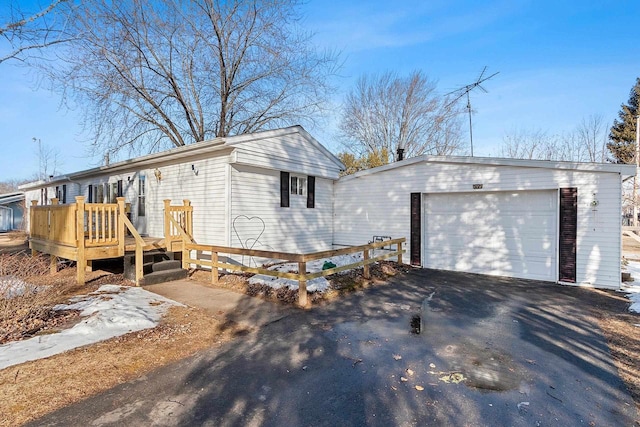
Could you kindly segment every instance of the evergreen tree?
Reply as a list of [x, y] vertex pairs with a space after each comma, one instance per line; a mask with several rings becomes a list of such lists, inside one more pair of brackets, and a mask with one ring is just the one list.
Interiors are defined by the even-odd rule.
[[635, 162], [636, 119], [637, 114], [640, 113], [639, 109], [640, 93], [640, 78], [637, 78], [635, 85], [630, 92], [629, 100], [627, 104], [623, 104], [619, 113], [619, 118], [615, 119], [609, 135], [610, 140], [607, 147], [613, 157], [611, 161], [617, 163], [625, 163], [630, 164]]

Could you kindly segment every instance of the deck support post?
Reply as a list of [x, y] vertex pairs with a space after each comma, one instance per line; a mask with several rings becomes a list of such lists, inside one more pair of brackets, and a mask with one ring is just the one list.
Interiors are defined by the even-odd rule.
[[140, 283], [143, 277], [143, 271], [144, 257], [143, 248], [141, 244], [136, 240], [135, 259], [135, 280], [136, 286], [140, 286]]
[[364, 262], [363, 269], [363, 277], [366, 279], [370, 279], [370, 271], [368, 261], [370, 257], [370, 253], [368, 248], [363, 251], [363, 258]]
[[298, 304], [302, 307], [308, 307], [308, 298], [306, 282], [306, 262], [298, 262], [299, 286]]
[[[29, 209], [29, 230], [30, 228], [29, 236], [32, 237], [32, 233], [31, 230], [33, 230], [34, 226], [34, 213], [33, 209]], [[31, 208], [37, 206], [38, 202], [37, 200], [31, 200]], [[37, 251], [33, 249], [32, 248], [31, 253], [32, 257], [34, 257], [37, 255]]]
[[54, 255], [50, 255], [50, 274], [54, 274], [57, 273], [57, 267], [58, 257]]
[[403, 242], [401, 241], [397, 243], [397, 249], [399, 253], [397, 258], [397, 262], [398, 264], [402, 264], [403, 260], [402, 260]]
[[211, 261], [212, 267], [211, 265], [212, 271], [212, 284], [216, 284], [218, 283], [219, 275], [217, 263], [218, 263], [218, 252], [212, 251], [211, 256]]
[[84, 196], [76, 196], [76, 223], [77, 265], [77, 281], [80, 285], [85, 283], [85, 273], [87, 265], [85, 251], [85, 226], [84, 219], [85, 207]]

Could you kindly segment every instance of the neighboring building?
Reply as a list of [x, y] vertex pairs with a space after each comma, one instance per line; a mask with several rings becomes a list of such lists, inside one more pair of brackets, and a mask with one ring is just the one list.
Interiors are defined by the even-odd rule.
[[5, 232], [15, 230], [19, 230], [23, 228], [23, 222], [25, 207], [25, 194], [22, 192], [14, 192], [12, 193], [0, 194], [0, 232]]
[[22, 186], [28, 205], [34, 200], [41, 204], [56, 196], [61, 204], [74, 203], [76, 196], [84, 196], [87, 203], [115, 203], [115, 197], [123, 196], [130, 205], [131, 219], [140, 234], [163, 237], [163, 200], [169, 199], [180, 204], [184, 198], [190, 200], [195, 212], [193, 230], [195, 241], [207, 244], [293, 252], [310, 252], [332, 248], [333, 228], [333, 184], [344, 167], [338, 159], [299, 126], [287, 128], [211, 140], [58, 177]]
[[497, 275], [617, 289], [620, 285], [621, 271], [621, 191], [622, 179], [635, 173], [635, 166], [624, 165], [558, 162], [469, 157], [435, 157], [423, 156], [364, 171], [343, 178], [335, 185], [334, 244], [349, 245], [360, 243], [374, 235], [406, 237], [408, 241], [408, 260], [413, 264], [429, 268]]
[[61, 203], [73, 203], [79, 194], [89, 202], [113, 202], [122, 195], [130, 205], [132, 223], [141, 234], [163, 237], [163, 200], [190, 200], [194, 210], [193, 236], [197, 243], [301, 253], [366, 243], [376, 236], [407, 237], [407, 263], [430, 268], [506, 276], [608, 288], [620, 287], [621, 231], [621, 181], [635, 172], [634, 166], [466, 157], [417, 157], [337, 179], [344, 165], [300, 126], [288, 128], [211, 140], [22, 186], [28, 206], [33, 199], [42, 203], [56, 194]]

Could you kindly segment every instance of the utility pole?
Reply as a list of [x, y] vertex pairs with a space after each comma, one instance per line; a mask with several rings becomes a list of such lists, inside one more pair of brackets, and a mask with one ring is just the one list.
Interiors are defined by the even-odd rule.
[[43, 155], [42, 148], [41, 139], [34, 137], [32, 138], [33, 142], [38, 144], [38, 180], [42, 180], [46, 177], [42, 176], [44, 175], [43, 166]]

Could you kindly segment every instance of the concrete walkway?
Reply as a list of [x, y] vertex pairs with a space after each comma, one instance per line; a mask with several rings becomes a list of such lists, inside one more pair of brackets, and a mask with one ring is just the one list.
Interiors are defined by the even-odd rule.
[[144, 289], [189, 306], [201, 308], [220, 321], [233, 321], [246, 328], [252, 329], [261, 327], [281, 319], [296, 311], [296, 309], [242, 294], [223, 288], [215, 288], [203, 285], [193, 280], [184, 279], [176, 281], [146, 286]]

